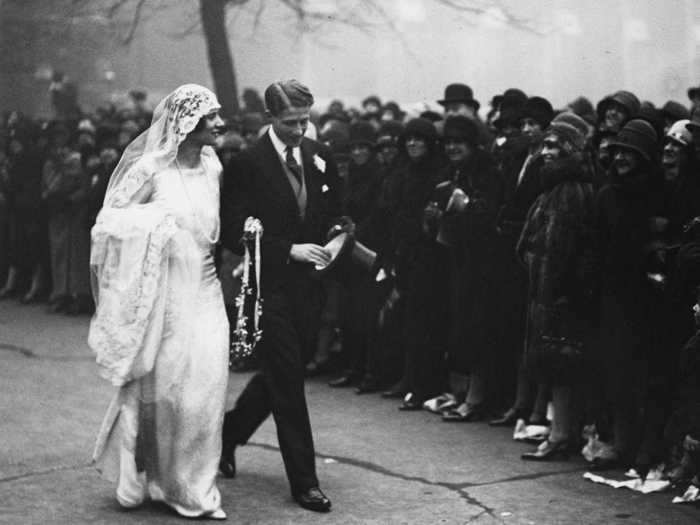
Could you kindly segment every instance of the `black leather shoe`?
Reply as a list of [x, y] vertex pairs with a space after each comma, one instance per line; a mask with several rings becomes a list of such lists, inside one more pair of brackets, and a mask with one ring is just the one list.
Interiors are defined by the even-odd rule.
[[350, 375], [344, 375], [340, 377], [333, 380], [329, 381], [328, 386], [336, 388], [347, 387], [351, 386], [354, 382], [354, 378]]
[[568, 459], [569, 455], [569, 445], [568, 441], [552, 442], [547, 440], [540, 444], [535, 451], [522, 454], [520, 459], [532, 461], [545, 461], [557, 459]]
[[524, 415], [521, 410], [513, 408], [509, 408], [501, 417], [496, 418], [489, 421], [489, 425], [497, 427], [504, 426], [509, 427], [514, 426], [518, 419], [524, 419]]
[[231, 479], [231, 478], [235, 478], [236, 474], [235, 449], [228, 453], [222, 453], [219, 464], [219, 470], [223, 477]]
[[331, 509], [331, 502], [318, 487], [313, 487], [303, 492], [297, 493], [293, 496], [295, 500], [302, 508], [317, 512], [329, 512]]

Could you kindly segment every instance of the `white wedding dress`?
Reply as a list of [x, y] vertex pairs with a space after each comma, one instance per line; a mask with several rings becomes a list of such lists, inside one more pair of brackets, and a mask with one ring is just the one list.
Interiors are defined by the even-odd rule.
[[[108, 411], [98, 438], [94, 458], [100, 472], [117, 483], [117, 499], [122, 506], [133, 507], [148, 499], [165, 502], [183, 516], [191, 517], [221, 514], [221, 497], [215, 482], [221, 450], [221, 435], [228, 375], [229, 328], [220, 285], [214, 269], [213, 246], [219, 227], [219, 180], [222, 168], [217, 159], [209, 157], [199, 168], [179, 170], [175, 165], [155, 173], [137, 196], [138, 205], [106, 212], [93, 232], [93, 267], [100, 268], [98, 309], [91, 325], [89, 343], [98, 355], [102, 375], [121, 387]], [[138, 347], [136, 355], [125, 354]]]

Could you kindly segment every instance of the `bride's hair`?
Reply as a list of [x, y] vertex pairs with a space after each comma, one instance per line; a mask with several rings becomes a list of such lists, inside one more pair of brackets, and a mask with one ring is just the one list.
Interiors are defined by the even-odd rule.
[[314, 102], [314, 98], [309, 89], [309, 88], [294, 79], [276, 82], [268, 86], [264, 94], [265, 103], [267, 111], [273, 116], [278, 116], [284, 111], [294, 107], [308, 107], [312, 106]]

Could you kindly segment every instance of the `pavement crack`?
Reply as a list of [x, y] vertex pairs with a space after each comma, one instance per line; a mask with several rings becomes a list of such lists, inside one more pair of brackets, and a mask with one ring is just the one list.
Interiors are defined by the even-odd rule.
[[90, 355], [41, 355], [30, 349], [9, 343], [0, 343], [0, 350], [3, 350], [17, 353], [27, 358], [48, 361], [57, 361], [61, 362], [76, 361], [90, 361], [94, 359], [94, 357]]
[[[378, 464], [367, 461], [354, 458], [316, 453], [316, 457], [320, 459], [331, 459], [341, 464], [347, 465], [362, 469], [385, 476], [409, 482], [414, 482], [433, 487], [439, 487], [455, 493], [464, 501], [469, 505], [477, 507], [482, 511], [476, 515], [487, 514], [495, 519], [499, 519], [495, 514], [495, 510], [483, 503], [478, 499], [470, 494], [466, 489], [476, 484], [455, 483], [436, 481], [432, 481], [424, 477], [418, 476], [412, 476], [393, 471]], [[263, 443], [255, 442], [249, 442], [247, 446], [253, 446], [264, 449], [274, 451], [279, 451], [279, 447]]]
[[554, 471], [541, 472], [530, 474], [518, 475], [506, 478], [498, 479], [481, 483], [465, 482], [460, 486], [467, 487], [481, 487], [521, 481], [535, 480], [537, 479], [564, 474], [568, 474], [581, 471], [581, 467], [577, 466], [575, 468], [565, 469]]
[[57, 472], [76, 470], [81, 470], [92, 466], [92, 463], [82, 463], [75, 465], [63, 465], [41, 470], [32, 471], [17, 475], [0, 478], [0, 483], [10, 482], [27, 478], [50, 474]]
[[4, 350], [19, 353], [25, 357], [30, 358], [38, 358], [39, 356], [31, 350], [26, 348], [8, 343], [0, 343], [0, 350]]

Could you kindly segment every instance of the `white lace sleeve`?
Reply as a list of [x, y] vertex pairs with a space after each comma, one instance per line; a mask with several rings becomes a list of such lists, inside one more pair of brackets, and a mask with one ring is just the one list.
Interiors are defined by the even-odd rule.
[[117, 386], [144, 375], [152, 369], [166, 324], [166, 311], [170, 306], [167, 295], [169, 273], [173, 267], [173, 259], [192, 250], [176, 243], [182, 236], [173, 216], [154, 205], [125, 208], [105, 208], [92, 231], [91, 265], [96, 311], [90, 325], [88, 343], [95, 353], [101, 375]]

